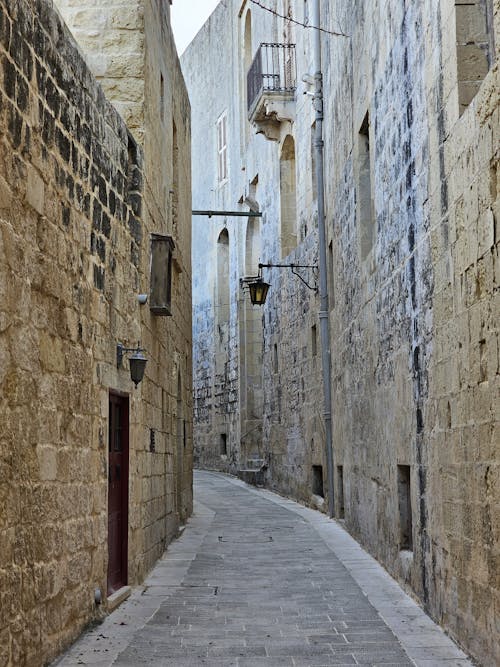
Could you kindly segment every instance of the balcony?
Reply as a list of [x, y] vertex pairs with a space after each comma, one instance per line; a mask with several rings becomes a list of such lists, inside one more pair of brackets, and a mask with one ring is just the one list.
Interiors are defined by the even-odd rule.
[[257, 133], [263, 133], [269, 140], [278, 140], [280, 136], [280, 127], [282, 122], [293, 122], [295, 117], [296, 66], [295, 44], [262, 43], [257, 52], [247, 76], [247, 93], [248, 115], [249, 121], [256, 127]]

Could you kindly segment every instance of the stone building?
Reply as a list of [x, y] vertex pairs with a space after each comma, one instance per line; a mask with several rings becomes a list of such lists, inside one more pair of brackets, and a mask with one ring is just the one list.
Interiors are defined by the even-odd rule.
[[[322, 50], [325, 91], [325, 179], [333, 424], [334, 500], [336, 517], [403, 584], [467, 651], [485, 665], [498, 664], [499, 476], [498, 205], [498, 45], [500, 6], [495, 0], [402, 2], [398, 1], [321, 2]], [[318, 297], [286, 268], [261, 269], [271, 287], [264, 307], [251, 306], [240, 279], [257, 273], [259, 263], [316, 265], [318, 241], [312, 129], [314, 118], [307, 84], [312, 71], [311, 0], [267, 0], [271, 13], [249, 0], [227, 0], [220, 4], [181, 59], [193, 109], [193, 208], [262, 213], [262, 218], [193, 218], [195, 457], [197, 465], [236, 472], [260, 467], [259, 477], [272, 489], [318, 507], [326, 493], [318, 307]], [[311, 284], [316, 276], [306, 269], [301, 276]]]
[[[0, 665], [46, 665], [89, 623], [117, 604], [131, 585], [141, 582], [192, 510], [191, 252], [190, 107], [170, 29], [169, 4], [148, 0], [93, 3], [55, 2], [84, 49], [79, 47], [51, 0], [0, 0]], [[139, 346], [147, 360], [144, 378], [135, 388], [130, 371]], [[118, 345], [126, 349], [119, 364]]]
[[[317, 246], [312, 169], [311, 128], [315, 117], [309, 97], [295, 93], [295, 60], [301, 65], [309, 48], [308, 35], [292, 34], [296, 44], [284, 33], [283, 25], [265, 13], [221, 3], [180, 60], [193, 106], [193, 209], [201, 210], [233, 211], [257, 213], [263, 217], [193, 217], [194, 308], [195, 459], [199, 465], [234, 472], [262, 463], [267, 466], [269, 483], [309, 502], [312, 474], [322, 466], [322, 422], [320, 362], [316, 337], [317, 297], [290, 269], [266, 268], [262, 274], [271, 287], [265, 309], [251, 305], [246, 288], [239, 283], [241, 278], [257, 275], [259, 263], [297, 263], [317, 266]], [[260, 43], [289, 43], [287, 48], [268, 49], [263, 58], [278, 58], [284, 70], [289, 68], [289, 89], [268, 103], [279, 105], [279, 115], [271, 110], [269, 120], [260, 119], [257, 134], [248, 121], [248, 107], [257, 104], [253, 113], [262, 118], [265, 99], [247, 99], [247, 73]], [[300, 271], [302, 278], [314, 288], [318, 272], [313, 268]], [[204, 154], [215, 155], [215, 161], [197, 159], [196, 146], [204, 146]], [[232, 34], [232, 38], [214, 48], [221, 34]], [[303, 178], [296, 178], [296, 164], [306, 171]]]

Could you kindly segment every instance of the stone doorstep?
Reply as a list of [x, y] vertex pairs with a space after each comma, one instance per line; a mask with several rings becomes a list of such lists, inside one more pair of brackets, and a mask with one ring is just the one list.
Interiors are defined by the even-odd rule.
[[107, 598], [107, 612], [111, 613], [131, 595], [132, 590], [131, 586], [124, 586]]
[[265, 478], [265, 470], [261, 467], [256, 468], [248, 466], [247, 468], [239, 469], [237, 472], [238, 477], [244, 482], [253, 486], [264, 486]]
[[246, 469], [256, 470], [260, 470], [267, 465], [265, 459], [261, 458], [249, 458], [246, 463], [247, 463]]

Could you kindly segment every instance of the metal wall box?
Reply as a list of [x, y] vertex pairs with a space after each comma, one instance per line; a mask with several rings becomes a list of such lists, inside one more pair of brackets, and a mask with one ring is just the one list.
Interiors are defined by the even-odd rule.
[[172, 237], [158, 234], [151, 234], [151, 271], [150, 294], [150, 311], [156, 315], [167, 316], [172, 316], [171, 303], [172, 281], [172, 256], [175, 248], [175, 244]]

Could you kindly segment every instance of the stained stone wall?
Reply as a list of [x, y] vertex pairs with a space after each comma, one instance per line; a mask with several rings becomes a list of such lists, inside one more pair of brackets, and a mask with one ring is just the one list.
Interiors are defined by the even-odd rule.
[[[0, 128], [0, 624], [0, 664], [11, 665], [44, 665], [106, 609], [107, 545], [107, 499], [108, 397], [111, 390], [130, 397], [130, 446], [128, 583], [139, 583], [173, 537], [192, 508], [190, 249], [189, 105], [169, 26], [169, 9], [150, 2], [139, 8], [143, 21], [133, 27], [149, 36], [148, 49], [136, 51], [135, 67], [143, 89], [133, 136], [96, 79], [66, 26], [49, 1], [0, 1]], [[171, 318], [156, 317], [136, 297], [150, 289], [150, 234], [172, 235], [175, 242]], [[117, 370], [116, 343], [133, 347], [139, 340], [148, 358], [145, 380], [134, 390], [126, 363]], [[94, 589], [100, 588], [104, 595], [104, 608], [95, 607]], [[116, 106], [135, 97], [124, 90]], [[146, 95], [151, 102], [146, 113]]]
[[[250, 127], [246, 102], [246, 70], [261, 42], [283, 42], [283, 23], [245, 3], [230, 2], [220, 5], [180, 59], [193, 108], [193, 209], [262, 212], [262, 218], [229, 217], [193, 217], [193, 246], [194, 286], [193, 291], [195, 451], [196, 465], [233, 472], [264, 463], [269, 485], [308, 502], [323, 502], [312, 494], [312, 465], [323, 466], [320, 388], [320, 357], [312, 351], [311, 327], [318, 324], [316, 295], [288, 270], [265, 269], [264, 277], [272, 285], [265, 308], [250, 305], [248, 290], [243, 288], [239, 279], [257, 273], [258, 262], [317, 264], [311, 145], [314, 116], [310, 98], [298, 93], [292, 120], [283, 122], [274, 141], [269, 141]], [[280, 157], [287, 137], [294, 139], [297, 170], [296, 191], [295, 247], [283, 255], [280, 243]], [[227, 279], [217, 268], [218, 239], [225, 228], [229, 238], [229, 317], [221, 338], [219, 298]], [[227, 143], [228, 179], [219, 183], [217, 161], [217, 121], [227, 111]], [[309, 33], [297, 32], [298, 81], [310, 65]], [[305, 270], [304, 277], [314, 285], [315, 272]]]
[[[353, 37], [351, 47], [340, 40], [323, 39], [327, 76], [326, 151], [335, 146], [335, 161], [327, 160], [328, 241], [333, 245], [332, 363], [335, 466], [342, 466], [343, 490], [337, 473], [336, 510], [340, 516], [340, 497], [344, 498], [346, 527], [402, 582], [417, 595], [427, 610], [470, 652], [484, 664], [498, 663], [498, 631], [493, 624], [498, 603], [498, 505], [499, 501], [498, 420], [498, 196], [497, 173], [499, 124], [498, 71], [494, 52], [485, 50], [479, 68], [473, 72], [477, 51], [465, 55], [462, 46], [465, 2], [386, 3], [360, 2], [345, 10], [335, 2], [323, 18], [330, 29], [341, 26]], [[366, 254], [361, 246], [366, 228], [359, 175], [366, 144], [360, 144], [367, 111], [369, 116], [369, 152], [371, 179], [371, 247]], [[474, 3], [483, 27], [476, 36], [483, 46], [499, 34], [499, 3]], [[474, 91], [464, 107], [464, 79], [474, 80]], [[409, 494], [403, 477], [409, 469]], [[410, 500], [411, 525], [405, 520]]]
[[[329, 261], [335, 516], [429, 611], [463, 647], [485, 665], [498, 663], [498, 81], [499, 1], [321, 2], [323, 72], [325, 85], [325, 185]], [[238, 279], [247, 275], [247, 222], [194, 219], [193, 225], [199, 240], [193, 247], [193, 259], [200, 268], [194, 286], [195, 451], [199, 465], [238, 471], [254, 451], [266, 464], [266, 485], [284, 494], [321, 507], [318, 499], [322, 472], [325, 475], [318, 303], [314, 294], [284, 269], [264, 270], [264, 278], [272, 284], [266, 304], [250, 324], [261, 336], [261, 358], [251, 353], [253, 367], [249, 373], [247, 340], [255, 349], [257, 338], [247, 332], [248, 296], [242, 290]], [[245, 1], [222, 2], [181, 59], [193, 106], [194, 208], [260, 209], [260, 258], [263, 263], [317, 263], [312, 127], [315, 120], [303, 75], [312, 74], [311, 30], [282, 21]], [[293, 114], [274, 127], [273, 142], [263, 138], [247, 123], [245, 75], [261, 42], [296, 43], [297, 89]], [[218, 379], [214, 360], [217, 343], [217, 242], [220, 232], [226, 226], [230, 239], [230, 331], [225, 375]], [[297, 224], [297, 247], [283, 258], [281, 248], [280, 155], [289, 134], [295, 140]], [[225, 109], [228, 116], [229, 180], [218, 184], [216, 122]], [[249, 431], [247, 409], [249, 387], [255, 387], [255, 360], [260, 364], [262, 402], [250, 449], [245, 438]], [[309, 2], [288, 2], [284, 10], [300, 23], [306, 23]], [[227, 432], [228, 457], [221, 456], [219, 434]], [[284, 3], [267, 3], [280, 14]]]

